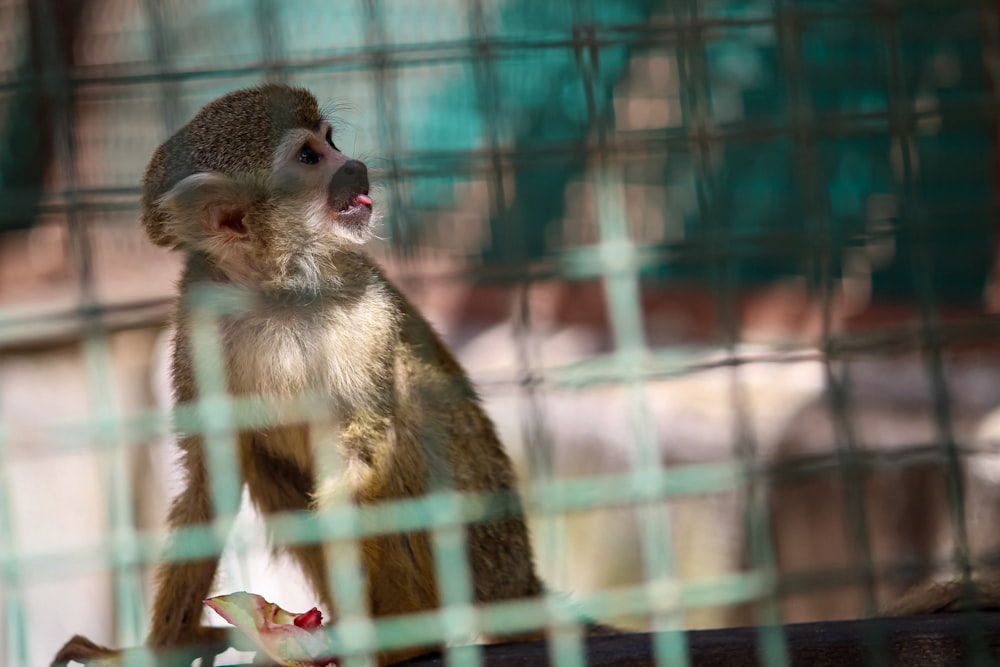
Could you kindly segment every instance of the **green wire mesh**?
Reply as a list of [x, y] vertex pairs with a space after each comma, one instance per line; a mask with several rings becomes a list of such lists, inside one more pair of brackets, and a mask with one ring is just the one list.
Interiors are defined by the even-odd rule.
[[[234, 431], [268, 422], [268, 410], [225, 396], [215, 318], [242, 305], [223, 294], [207, 294], [195, 337], [201, 401], [170, 416], [156, 409], [120, 410], [108, 337], [110, 322], [125, 321], [148, 304], [109, 305], [101, 295], [98, 234], [126, 235], [137, 230], [138, 177], [153, 149], [205, 103], [232, 89], [271, 79], [310, 87], [336, 118], [338, 145], [369, 163], [385, 214], [383, 255], [402, 262], [431, 251], [463, 259], [462, 281], [479, 286], [530, 285], [552, 279], [599, 284], [607, 306], [609, 348], [573, 364], [517, 367], [530, 465], [522, 489], [541, 560], [567, 561], [567, 517], [605, 508], [638, 508], [640, 583], [528, 602], [474, 605], [460, 525], [503, 514], [504, 499], [445, 493], [369, 507], [345, 507], [316, 517], [280, 516], [270, 523], [279, 543], [333, 543], [332, 579], [341, 617], [331, 636], [350, 665], [374, 651], [439, 640], [447, 643], [448, 664], [481, 665], [482, 652], [468, 643], [476, 634], [549, 628], [553, 664], [584, 665], [581, 621], [638, 618], [654, 633], [657, 665], [688, 665], [684, 613], [701, 608], [750, 605], [759, 628], [763, 664], [790, 664], [782, 630], [781, 594], [795, 588], [780, 573], [768, 487], [779, 476], [834, 470], [845, 484], [843, 507], [857, 576], [866, 582], [866, 613], [875, 613], [877, 561], [862, 496], [870, 469], [940, 462], [957, 572], [972, 571], [960, 447], [946, 375], [948, 345], [991, 338], [996, 324], [984, 315], [951, 329], [941, 319], [945, 307], [968, 307], [978, 314], [993, 271], [997, 184], [997, 8], [986, 2], [643, 0], [543, 2], [520, 0], [360, 0], [343, 2], [255, 0], [8, 0], [0, 6], [0, 228], [12, 234], [53, 218], [64, 220], [74, 303], [55, 314], [0, 307], [0, 344], [10, 351], [68, 329], [81, 339], [88, 408], [80, 418], [30, 424], [38, 451], [22, 451], [17, 415], [0, 402], [0, 584], [5, 664], [44, 664], [29, 637], [42, 618], [27, 603], [33, 584], [100, 570], [113, 573], [115, 638], [121, 646], [141, 645], [147, 626], [144, 568], [162, 558], [162, 534], [137, 529], [129, 449], [179, 430], [206, 434], [218, 521], [181, 532], [170, 558], [265, 548], [254, 535], [228, 530], [238, 508]], [[89, 549], [27, 551], [18, 542], [16, 469], [24, 458], [97, 451], [105, 494], [107, 534]], [[850, 382], [835, 361], [902, 347], [921, 351], [935, 437], [890, 460], [866, 453], [853, 424]], [[756, 439], [745, 368], [761, 360], [776, 364], [819, 363], [836, 449], [795, 467], [771, 469]], [[544, 403], [546, 396], [611, 385], [624, 393], [628, 471], [564, 478], [555, 474]], [[411, 618], [368, 619], [359, 582], [358, 540], [364, 536], [429, 529], [444, 608]], [[710, 370], [727, 375], [727, 457], [665, 466], [652, 384]], [[782, 344], [756, 360], [741, 349], [740, 292], [799, 279], [823, 313], [817, 352]], [[691, 579], [678, 574], [679, 531], [672, 503], [716, 495], [740, 498], [745, 568]], [[726, 351], [722, 361], [695, 361], [691, 348], [651, 341], [644, 294], [663, 287], [703, 290], [714, 306], [709, 343]], [[911, 328], [842, 335], [830, 324], [838, 284], [866, 280], [872, 302], [911, 302], [918, 316]], [[315, 397], [305, 396], [274, 414], [315, 415]], [[869, 637], [873, 665], [885, 654], [877, 627]], [[514, 333], [526, 339], [533, 322], [521, 312]], [[138, 649], [128, 664], [149, 664], [152, 656]]]

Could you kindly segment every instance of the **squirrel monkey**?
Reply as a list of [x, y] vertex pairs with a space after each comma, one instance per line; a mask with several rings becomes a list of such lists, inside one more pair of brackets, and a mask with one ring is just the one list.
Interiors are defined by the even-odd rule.
[[[374, 221], [366, 164], [344, 155], [333, 142], [331, 126], [308, 91], [279, 84], [232, 92], [208, 104], [155, 151], [144, 175], [141, 219], [152, 242], [183, 252], [186, 258], [175, 319], [176, 335], [171, 372], [175, 400], [181, 405], [198, 401], [192, 341], [193, 309], [187, 297], [202, 286], [237, 286], [252, 296], [254, 306], [246, 312], [219, 317], [223, 372], [230, 396], [287, 399], [305, 395], [321, 396], [335, 438], [323, 439], [314, 423], [280, 423], [238, 433], [236, 457], [251, 500], [263, 514], [322, 509], [347, 502], [363, 504], [418, 496], [436, 490], [509, 493], [515, 499], [512, 514], [464, 527], [476, 603], [530, 597], [543, 593], [514, 486], [513, 468], [467, 376], [431, 327], [362, 250]], [[368, 612], [375, 618], [438, 608], [439, 594], [427, 532], [365, 537], [360, 545]], [[159, 566], [148, 644], [156, 651], [198, 645], [225, 648], [224, 632], [200, 626], [204, 598], [209, 594], [219, 561], [215, 558], [168, 562]], [[174, 499], [167, 521], [173, 529], [207, 523], [215, 517], [202, 435], [184, 435], [180, 442], [187, 487]], [[287, 546], [323, 605], [336, 617], [322, 544]], [[56, 664], [72, 660], [113, 662], [120, 653], [76, 636], [57, 654]], [[377, 655], [382, 666], [434, 649], [426, 646]], [[322, 447], [335, 447], [336, 467]]]

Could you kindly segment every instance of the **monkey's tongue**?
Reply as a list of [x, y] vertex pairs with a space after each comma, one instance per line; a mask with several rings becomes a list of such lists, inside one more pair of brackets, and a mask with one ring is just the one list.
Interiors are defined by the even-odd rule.
[[365, 194], [357, 194], [351, 201], [351, 206], [363, 205], [371, 208], [373, 201], [369, 195]]

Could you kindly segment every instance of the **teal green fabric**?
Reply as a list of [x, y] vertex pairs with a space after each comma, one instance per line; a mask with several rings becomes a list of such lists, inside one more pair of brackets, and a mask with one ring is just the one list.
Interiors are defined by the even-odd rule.
[[[205, 0], [181, 12], [169, 4], [136, 17], [114, 44], [136, 67], [119, 69], [123, 77], [152, 70], [150, 80], [120, 81], [113, 95], [148, 95], [159, 71], [173, 86], [163, 124], [171, 128], [221, 92], [256, 82], [269, 73], [312, 87], [349, 123], [348, 145], [387, 174], [386, 192], [394, 204], [387, 232], [400, 252], [419, 244], [433, 226], [433, 212], [454, 208], [456, 187], [478, 169], [495, 185], [489, 240], [471, 251], [490, 263], [519, 265], [557, 256], [560, 226], [566, 225], [565, 190], [600, 154], [598, 136], [614, 146], [630, 140], [634, 148], [622, 154], [628, 180], [668, 191], [677, 203], [663, 212], [669, 246], [645, 272], [650, 279], [693, 282], [725, 289], [803, 275], [817, 289], [843, 274], [845, 257], [867, 244], [891, 242], [892, 259], [870, 266], [875, 297], [973, 301], [980, 298], [991, 261], [996, 143], [988, 108], [995, 94], [984, 66], [981, 6], [976, 2], [904, 3], [897, 12], [876, 15], [869, 3], [798, 0], [775, 2], [618, 0], [545, 3], [512, 0], [489, 2], [244, 2], [236, 0]], [[0, 132], [13, 149], [0, 158], [0, 195], [11, 204], [0, 216], [4, 228], [30, 225], [51, 147], [37, 145], [53, 116], [38, 112], [44, 67], [62, 54], [37, 55], [26, 36], [7, 49], [18, 64], [3, 86]], [[653, 52], [675, 58], [681, 66], [682, 121], [631, 135], [615, 131], [614, 101], [634, 59]], [[63, 80], [67, 100], [89, 88], [85, 78]], [[707, 154], [690, 139], [702, 124], [710, 133]], [[514, 166], [504, 182], [494, 168], [499, 160]], [[921, 279], [932, 285], [931, 294], [916, 288]], [[32, 156], [27, 166], [13, 155]]]

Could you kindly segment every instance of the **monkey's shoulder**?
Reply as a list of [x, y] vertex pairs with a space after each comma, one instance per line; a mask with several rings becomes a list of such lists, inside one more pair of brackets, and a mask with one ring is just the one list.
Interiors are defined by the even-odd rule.
[[493, 423], [483, 407], [472, 383], [465, 371], [433, 328], [411, 303], [403, 299], [400, 306], [400, 345], [396, 360], [396, 392], [398, 401], [397, 428], [399, 441], [436, 442], [445, 445], [429, 454], [424, 447], [430, 478], [434, 478], [436, 465], [442, 469], [442, 477], [461, 490], [510, 489], [515, 484], [512, 465], [500, 442]]

